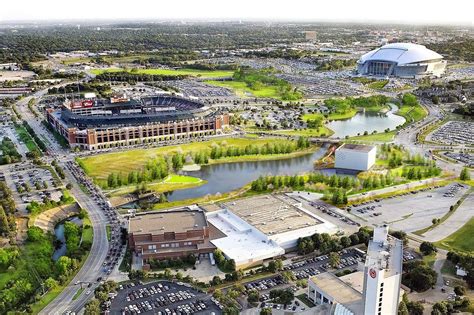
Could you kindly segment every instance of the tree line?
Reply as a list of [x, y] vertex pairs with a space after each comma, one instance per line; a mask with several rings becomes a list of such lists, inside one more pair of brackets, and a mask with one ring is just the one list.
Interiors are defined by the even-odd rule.
[[367, 244], [374, 231], [367, 227], [361, 227], [358, 232], [353, 233], [349, 236], [343, 236], [339, 238], [332, 236], [327, 233], [321, 233], [323, 234], [316, 233], [311, 236], [307, 237], [299, 238], [297, 242], [298, 253], [301, 255], [305, 255], [317, 251], [321, 254], [327, 254], [331, 252], [337, 252], [345, 248], [363, 243]]
[[113, 172], [108, 175], [106, 180], [98, 183], [104, 188], [117, 188], [126, 185], [138, 184], [165, 179], [172, 171], [176, 172], [182, 169], [186, 162], [193, 162], [200, 165], [208, 164], [210, 159], [216, 160], [228, 157], [236, 157], [248, 155], [262, 155], [285, 154], [308, 148], [311, 144], [307, 138], [301, 137], [296, 142], [266, 143], [260, 146], [254, 145], [248, 145], [244, 147], [216, 145], [210, 149], [203, 149], [193, 153], [193, 152], [184, 153], [178, 152], [162, 157], [155, 158], [148, 161], [142, 170], [134, 170], [127, 173], [117, 172]]

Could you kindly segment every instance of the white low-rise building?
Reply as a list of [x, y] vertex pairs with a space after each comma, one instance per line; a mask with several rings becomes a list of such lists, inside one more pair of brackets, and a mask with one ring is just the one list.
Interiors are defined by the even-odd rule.
[[354, 170], [362, 171], [366, 171], [370, 169], [375, 163], [376, 159], [376, 146], [365, 145], [355, 144], [344, 144], [335, 150], [335, 168]]
[[265, 195], [236, 200], [221, 205], [221, 210], [207, 212], [207, 221], [226, 236], [210, 240], [214, 245], [221, 250], [228, 259], [233, 259], [239, 268], [261, 264], [264, 260], [280, 256], [286, 252], [295, 249], [299, 238], [310, 236], [316, 233], [336, 234], [338, 230], [337, 226], [305, 209], [300, 202], [286, 195]]

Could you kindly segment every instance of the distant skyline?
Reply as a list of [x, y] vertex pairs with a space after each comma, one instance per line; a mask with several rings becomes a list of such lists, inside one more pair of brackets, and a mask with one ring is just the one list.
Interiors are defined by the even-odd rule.
[[272, 0], [242, 0], [236, 1], [214, 0], [172, 0], [168, 1], [138, 0], [83, 0], [79, 1], [35, 0], [17, 1], [7, 0], [2, 2], [0, 13], [0, 22], [17, 21], [35, 21], [48, 22], [74, 20], [80, 21], [89, 20], [199, 20], [203, 21], [240, 20], [329, 22], [388, 23], [462, 25], [474, 26], [474, 0], [454, 0], [450, 1], [428, 0], [399, 0], [393, 1], [369, 0], [296, 0], [292, 1]]

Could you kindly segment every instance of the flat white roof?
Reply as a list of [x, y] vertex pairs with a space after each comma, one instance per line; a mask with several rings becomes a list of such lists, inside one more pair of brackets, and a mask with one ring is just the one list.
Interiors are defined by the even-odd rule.
[[270, 258], [284, 254], [284, 249], [275, 242], [271, 240], [264, 234], [228, 210], [219, 210], [207, 214], [208, 223], [211, 224], [227, 236], [217, 239], [211, 240], [211, 242], [224, 253], [226, 257], [234, 260], [237, 265], [245, 264]]

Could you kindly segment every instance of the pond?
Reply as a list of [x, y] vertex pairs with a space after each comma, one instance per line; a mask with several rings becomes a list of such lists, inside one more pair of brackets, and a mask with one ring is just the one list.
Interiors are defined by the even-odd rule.
[[56, 247], [52, 257], [53, 261], [57, 261], [60, 257], [65, 255], [67, 250], [65, 241], [64, 230], [64, 226], [65, 222], [70, 222], [74, 223], [79, 226], [82, 226], [82, 220], [77, 217], [78, 216], [74, 216], [64, 220], [57, 224], [54, 230], [55, 235], [58, 242], [60, 242], [60, 245]]
[[358, 132], [362, 136], [365, 130], [370, 134], [374, 131], [381, 132], [388, 128], [391, 130], [395, 129], [398, 125], [402, 125], [406, 121], [404, 117], [395, 114], [399, 108], [395, 105], [390, 103], [391, 110], [386, 113], [372, 113], [360, 112], [350, 119], [333, 121], [325, 125], [335, 132], [332, 136], [333, 137], [343, 138], [347, 136], [358, 136]]
[[168, 194], [168, 201], [182, 200], [201, 197], [210, 194], [225, 193], [236, 190], [261, 176], [268, 175], [294, 175], [314, 170], [313, 162], [319, 159], [326, 153], [327, 147], [323, 146], [322, 148], [318, 148], [315, 152], [296, 157], [276, 160], [260, 161], [253, 161], [230, 163], [225, 163], [209, 165], [205, 165], [198, 171], [192, 171], [182, 172], [186, 175], [198, 177], [208, 182], [198, 187], [173, 191]]

